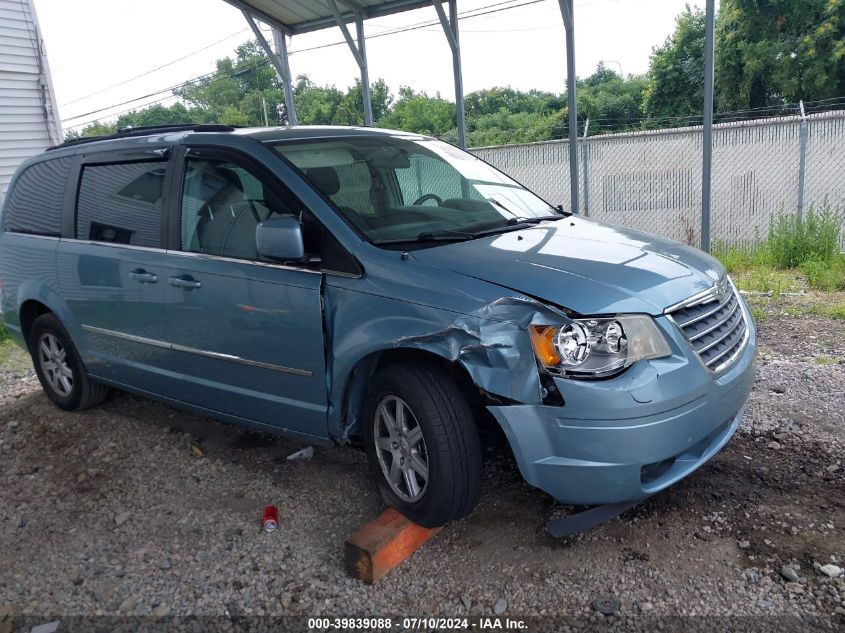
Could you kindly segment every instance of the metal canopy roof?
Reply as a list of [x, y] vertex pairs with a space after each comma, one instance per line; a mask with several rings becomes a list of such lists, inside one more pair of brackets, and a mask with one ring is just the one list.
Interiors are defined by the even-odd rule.
[[[373, 126], [373, 118], [364, 31], [364, 20], [430, 6], [435, 9], [452, 53], [456, 101], [456, 117], [459, 146], [466, 148], [465, 120], [457, 0], [224, 0], [242, 11], [253, 32], [274, 66], [284, 86], [287, 115], [290, 125], [296, 125], [292, 77], [289, 66], [286, 37], [337, 26], [341, 31], [360, 69], [365, 126]], [[710, 206], [713, 96], [713, 69], [715, 0], [705, 0], [706, 5], [703, 146], [701, 247], [708, 252], [710, 245]], [[567, 56], [567, 78], [571, 212], [577, 213], [579, 208], [578, 129], [577, 117], [574, 27], [574, 0], [558, 0], [564, 26]], [[262, 21], [274, 29], [275, 52], [254, 20]], [[357, 29], [354, 38], [346, 23], [354, 23]]]
[[[434, 7], [452, 52], [456, 99], [458, 140], [461, 147], [465, 147], [465, 123], [458, 23], [457, 0], [224, 0], [242, 11], [256, 38], [275, 67], [284, 87], [288, 122], [292, 125], [297, 124], [293, 96], [293, 82], [289, 66], [286, 37], [336, 26], [340, 29], [360, 70], [365, 125], [373, 126], [373, 117], [364, 30], [364, 20], [430, 6]], [[272, 27], [275, 51], [256, 23], [256, 18]], [[356, 26], [354, 38], [347, 25], [350, 21]]]
[[[337, 26], [330, 0], [224, 0], [230, 4], [242, 10], [246, 10], [262, 21], [281, 30], [289, 35], [305, 33]], [[343, 7], [342, 16], [347, 21], [354, 21], [356, 15], [360, 15], [365, 19], [374, 18], [432, 5], [431, 0], [388, 0], [384, 1], [366, 0], [338, 0], [337, 4]]]

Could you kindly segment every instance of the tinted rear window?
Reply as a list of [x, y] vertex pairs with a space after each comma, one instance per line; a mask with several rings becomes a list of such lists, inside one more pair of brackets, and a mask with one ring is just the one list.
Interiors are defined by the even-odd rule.
[[15, 182], [10, 192], [3, 221], [3, 228], [7, 231], [54, 236], [59, 236], [61, 232], [61, 221], [64, 193], [71, 164], [73, 159], [68, 156], [36, 163], [22, 172]]
[[78, 239], [152, 247], [160, 247], [160, 230], [163, 186], [166, 170], [166, 162], [157, 161], [99, 165], [87, 165], [83, 167], [78, 197], [76, 226]]

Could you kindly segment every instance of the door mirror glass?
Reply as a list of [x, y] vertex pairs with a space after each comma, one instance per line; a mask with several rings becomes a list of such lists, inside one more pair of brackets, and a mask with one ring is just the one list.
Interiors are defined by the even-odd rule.
[[265, 258], [280, 261], [302, 261], [305, 257], [304, 245], [301, 226], [298, 220], [292, 216], [269, 217], [256, 227], [256, 246], [258, 254]]

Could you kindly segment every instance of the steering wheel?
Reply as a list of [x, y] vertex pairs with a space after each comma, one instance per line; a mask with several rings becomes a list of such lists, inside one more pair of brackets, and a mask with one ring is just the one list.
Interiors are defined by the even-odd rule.
[[414, 200], [413, 205], [421, 205], [425, 202], [429, 200], [435, 200], [438, 206], [442, 206], [443, 201], [441, 197], [437, 195], [432, 193], [428, 193], [421, 196], [415, 201]]

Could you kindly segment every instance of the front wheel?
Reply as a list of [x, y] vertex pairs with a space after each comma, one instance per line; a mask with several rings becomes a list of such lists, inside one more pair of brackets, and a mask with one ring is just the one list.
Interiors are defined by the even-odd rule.
[[411, 520], [426, 527], [436, 527], [469, 514], [478, 501], [483, 471], [480, 441], [469, 405], [453, 379], [434, 365], [398, 364], [383, 368], [374, 376], [368, 396], [362, 425], [369, 460], [386, 500]]

